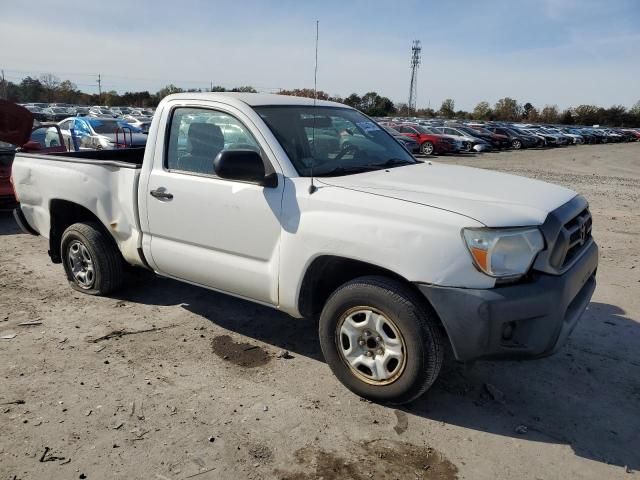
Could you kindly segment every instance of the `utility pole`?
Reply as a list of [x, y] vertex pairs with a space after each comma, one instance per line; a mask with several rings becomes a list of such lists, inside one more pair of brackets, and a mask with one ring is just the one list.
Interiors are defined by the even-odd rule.
[[418, 68], [421, 62], [421, 49], [420, 40], [414, 40], [412, 44], [412, 50], [410, 67], [411, 65], [411, 76], [409, 96], [408, 107], [409, 113], [412, 109], [415, 113], [416, 108], [417, 96], [417, 78]]
[[98, 86], [99, 94], [99, 98], [98, 103], [101, 104], [101, 74], [98, 74], [97, 82]]
[[210, 90], [208, 91], [212, 92], [213, 90], [213, 83], [214, 82], [210, 81]]
[[5, 81], [4, 70], [1, 70], [2, 82], [2, 87], [0, 90], [2, 93], [1, 97], [0, 98], [2, 98], [6, 99], [7, 97], [7, 87]]

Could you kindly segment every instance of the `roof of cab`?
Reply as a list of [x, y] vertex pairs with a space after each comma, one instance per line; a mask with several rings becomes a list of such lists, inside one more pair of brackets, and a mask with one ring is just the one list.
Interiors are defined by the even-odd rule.
[[[166, 97], [167, 100], [198, 100], [221, 101], [227, 104], [229, 100], [242, 102], [250, 106], [270, 106], [279, 105], [302, 106], [310, 106], [314, 105], [314, 99], [310, 98], [275, 94], [253, 93], [225, 92], [197, 92], [195, 93], [184, 93], [172, 94]], [[316, 106], [323, 106], [349, 108], [348, 106], [340, 103], [322, 100], [316, 100]]]

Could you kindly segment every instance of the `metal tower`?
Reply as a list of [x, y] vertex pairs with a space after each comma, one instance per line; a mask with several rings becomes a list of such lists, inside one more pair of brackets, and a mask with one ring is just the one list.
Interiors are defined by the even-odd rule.
[[420, 40], [414, 40], [412, 43], [411, 68], [411, 78], [409, 95], [408, 108], [409, 112], [416, 110], [417, 92], [417, 78], [418, 68], [420, 64], [421, 60], [421, 45]]

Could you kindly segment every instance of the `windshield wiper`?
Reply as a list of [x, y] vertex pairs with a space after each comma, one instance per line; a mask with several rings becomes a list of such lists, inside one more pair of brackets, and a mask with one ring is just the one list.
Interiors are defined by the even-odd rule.
[[317, 173], [314, 175], [318, 177], [331, 176], [338, 176], [365, 172], [370, 171], [378, 169], [377, 168], [366, 165], [363, 166], [345, 167], [337, 167], [333, 169], [326, 172]]
[[340, 166], [326, 172], [319, 173], [315, 176], [323, 177], [321, 176], [336, 176], [352, 174], [378, 170], [396, 166], [409, 165], [416, 163], [406, 160], [392, 158], [381, 164], [371, 164], [348, 167], [344, 167]]
[[382, 168], [386, 168], [396, 166], [413, 164], [417, 162], [406, 160], [396, 158], [392, 158], [381, 164], [376, 164], [371, 166]]

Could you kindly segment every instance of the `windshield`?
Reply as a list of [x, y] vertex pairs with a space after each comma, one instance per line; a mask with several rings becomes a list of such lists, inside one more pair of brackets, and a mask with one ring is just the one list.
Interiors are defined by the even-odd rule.
[[468, 127], [461, 127], [458, 129], [472, 136], [477, 136], [481, 134], [482, 134], [482, 132], [472, 129]]
[[129, 124], [124, 121], [104, 119], [90, 119], [89, 122], [94, 131], [99, 134], [115, 134], [116, 130], [124, 128], [129, 129], [134, 133], [140, 132], [140, 130], [132, 125]]
[[263, 106], [254, 108], [273, 133], [287, 153], [298, 173], [302, 176], [311, 176], [312, 171], [315, 176], [334, 176], [393, 167], [393, 166], [418, 163], [410, 153], [382, 128], [361, 113], [353, 109], [333, 107], [293, 106]]

